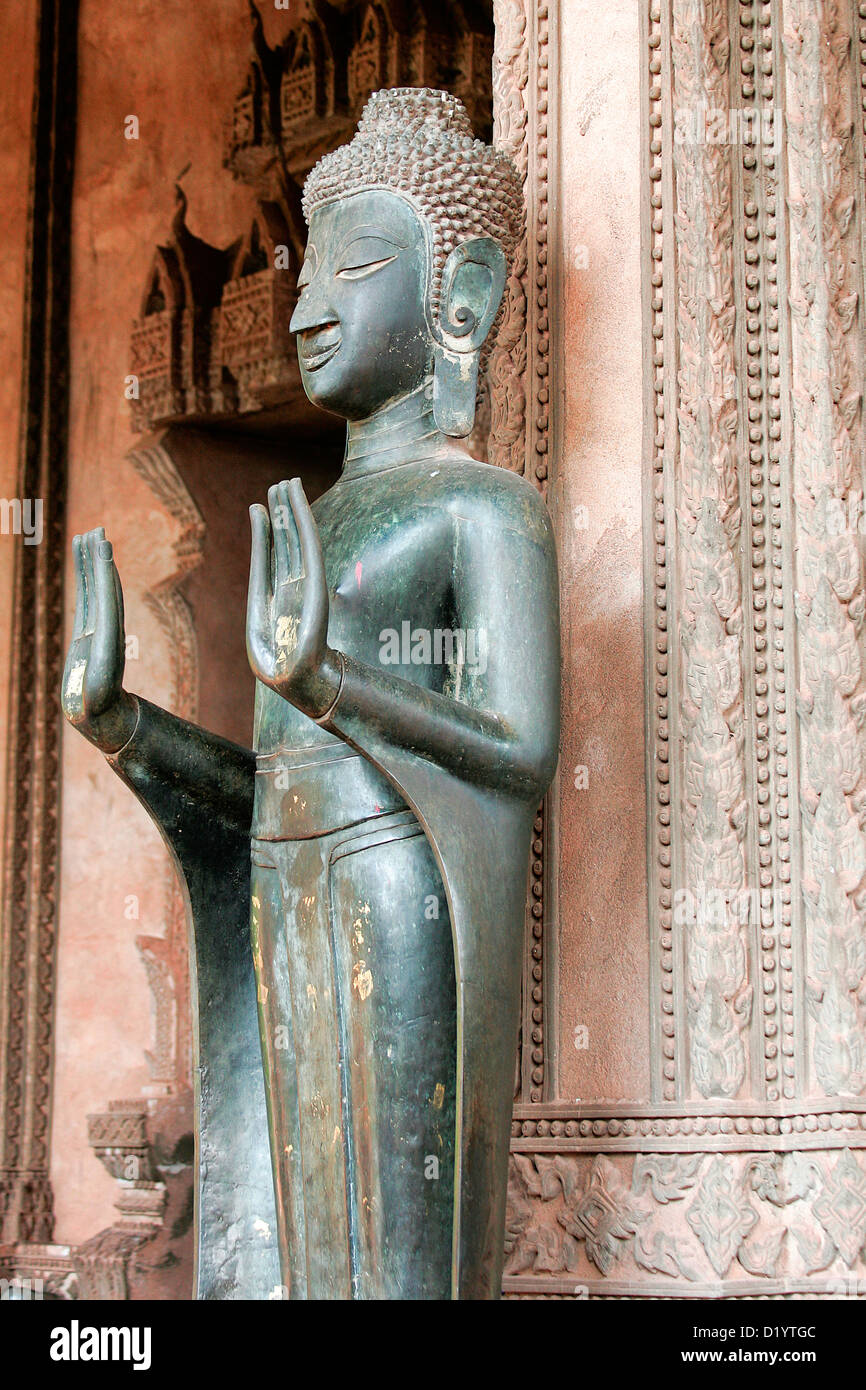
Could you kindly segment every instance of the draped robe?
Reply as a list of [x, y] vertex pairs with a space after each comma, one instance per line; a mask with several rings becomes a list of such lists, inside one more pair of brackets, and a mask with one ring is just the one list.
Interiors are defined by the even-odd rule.
[[[520, 1001], [526, 885], [533, 820], [557, 760], [559, 670], [558, 589], [552, 532], [544, 503], [525, 480], [457, 455], [390, 466], [369, 460], [344, 475], [315, 505], [330, 594], [329, 644], [346, 654], [347, 688], [326, 720], [316, 724], [262, 684], [257, 687], [254, 754], [139, 701], [139, 725], [126, 747], [109, 759], [155, 818], [174, 855], [189, 906], [198, 1103], [197, 1292], [203, 1298], [319, 1297], [336, 1298], [488, 1298], [498, 1296], [502, 1270], [508, 1151]], [[505, 740], [475, 762], [455, 723], [454, 746], [433, 757], [419, 721], [417, 736], [374, 714], [351, 691], [395, 676], [405, 682], [408, 713], [417, 686], [499, 722]], [[389, 635], [408, 621], [411, 633], [475, 633], [474, 661], [420, 659], [402, 647], [395, 665]]]

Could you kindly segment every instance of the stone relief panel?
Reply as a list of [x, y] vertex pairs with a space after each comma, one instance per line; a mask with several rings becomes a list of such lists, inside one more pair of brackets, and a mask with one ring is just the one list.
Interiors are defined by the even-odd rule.
[[[736, 1097], [748, 1081], [748, 1032], [752, 998], [746, 930], [736, 909], [746, 885], [745, 839], [748, 816], [745, 788], [742, 649], [743, 607], [738, 557], [742, 526], [737, 458], [738, 389], [734, 343], [733, 172], [726, 147], [701, 140], [674, 141], [676, 282], [677, 436], [673, 466], [676, 549], [674, 626], [679, 640], [674, 656], [679, 758], [675, 767], [681, 812], [681, 890], [687, 911], [681, 917], [682, 1033], [686, 1036], [690, 1093], [707, 1097]], [[728, 41], [725, 5], [709, 3], [700, 24], [693, 5], [673, 6], [671, 17], [672, 98], [675, 111], [728, 110]], [[720, 906], [719, 912], [702, 911], [705, 899]]]
[[515, 1293], [533, 1290], [526, 1275], [544, 1273], [561, 1293], [579, 1297], [633, 1295], [640, 1284], [645, 1295], [717, 1299], [723, 1280], [730, 1296], [750, 1297], [810, 1292], [810, 1277], [820, 1273], [823, 1293], [862, 1293], [860, 1262], [866, 1237], [866, 1173], [862, 1153], [845, 1150], [747, 1154], [639, 1154], [627, 1156], [516, 1153], [512, 1156], [507, 1274]]
[[862, 1096], [866, 1083], [866, 963], [862, 887], [866, 861], [862, 735], [864, 708], [863, 658], [864, 574], [857, 506], [864, 487], [862, 415], [863, 348], [860, 292], [862, 203], [857, 207], [854, 191], [862, 181], [862, 158], [853, 139], [852, 76], [861, 6], [789, 4], [785, 8], [787, 170], [791, 244], [790, 277], [791, 396], [795, 546], [795, 671], [799, 742], [799, 781], [805, 1006], [801, 1043], [809, 1081], [827, 1095]]

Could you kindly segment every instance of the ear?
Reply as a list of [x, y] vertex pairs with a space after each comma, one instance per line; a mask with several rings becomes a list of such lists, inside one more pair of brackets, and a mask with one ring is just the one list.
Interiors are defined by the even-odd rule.
[[460, 353], [478, 352], [491, 328], [500, 304], [506, 277], [505, 256], [499, 244], [490, 237], [479, 237], [460, 243], [448, 256], [442, 274], [438, 328], [443, 346]]
[[504, 253], [496, 241], [488, 237], [479, 237], [459, 244], [450, 254], [443, 269], [438, 320], [434, 328], [435, 338], [433, 409], [437, 426], [447, 435], [458, 437], [468, 435], [473, 427], [480, 351], [497, 314], [505, 285], [506, 265]]

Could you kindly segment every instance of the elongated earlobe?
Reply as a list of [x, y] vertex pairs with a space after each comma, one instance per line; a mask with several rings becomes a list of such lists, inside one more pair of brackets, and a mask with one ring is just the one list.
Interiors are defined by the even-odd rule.
[[462, 354], [454, 353], [437, 343], [434, 356], [433, 405], [434, 420], [439, 430], [451, 437], [461, 438], [469, 435], [473, 429], [475, 417], [479, 367], [479, 352]]
[[433, 404], [434, 418], [439, 429], [450, 437], [464, 437], [471, 433], [474, 423], [481, 348], [496, 317], [504, 288], [506, 270], [505, 255], [496, 241], [485, 236], [459, 243], [449, 255], [442, 273], [439, 317], [435, 332]]

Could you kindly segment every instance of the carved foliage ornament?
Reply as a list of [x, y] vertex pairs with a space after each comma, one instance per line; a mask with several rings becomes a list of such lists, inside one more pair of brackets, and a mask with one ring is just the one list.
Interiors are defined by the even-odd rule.
[[851, 37], [845, 8], [832, 0], [787, 0], [784, 44], [787, 69], [787, 152], [790, 183], [792, 386], [795, 503], [797, 530], [795, 603], [798, 657], [798, 711], [801, 733], [801, 811], [804, 836], [803, 897], [808, 952], [806, 998], [812, 1021], [811, 1056], [816, 1080], [827, 1095], [860, 1095], [866, 1087], [866, 926], [860, 889], [866, 867], [866, 790], [861, 741], [866, 702], [862, 665], [863, 624], [866, 594], [857, 530], [846, 523], [852, 497], [862, 497], [861, 365], [857, 357], [858, 295], [851, 269], [857, 238], [849, 88]]
[[636, 1283], [648, 1274], [698, 1285], [725, 1278], [796, 1279], [834, 1268], [840, 1276], [861, 1265], [866, 1233], [866, 1173], [863, 1153], [846, 1149], [836, 1153], [781, 1154], [585, 1156], [513, 1154], [509, 1194], [506, 1278], [527, 1274], [597, 1276]]
[[[722, 901], [734, 905], [746, 885], [744, 842], [747, 819], [743, 754], [742, 645], [743, 614], [738, 552], [742, 524], [736, 456], [738, 389], [734, 350], [732, 173], [728, 148], [706, 141], [675, 141], [679, 445], [676, 492], [681, 638], [681, 704], [684, 740], [683, 817], [685, 888], [700, 903], [710, 890]], [[746, 930], [733, 907], [721, 916], [697, 912], [689, 923], [686, 956], [689, 1045], [692, 1084], [703, 1097], [736, 1097], [747, 1077], [746, 1032], [751, 1010]], [[728, 109], [727, 3], [709, 0], [701, 15], [692, 0], [674, 0], [672, 7], [672, 54], [675, 109]]]

